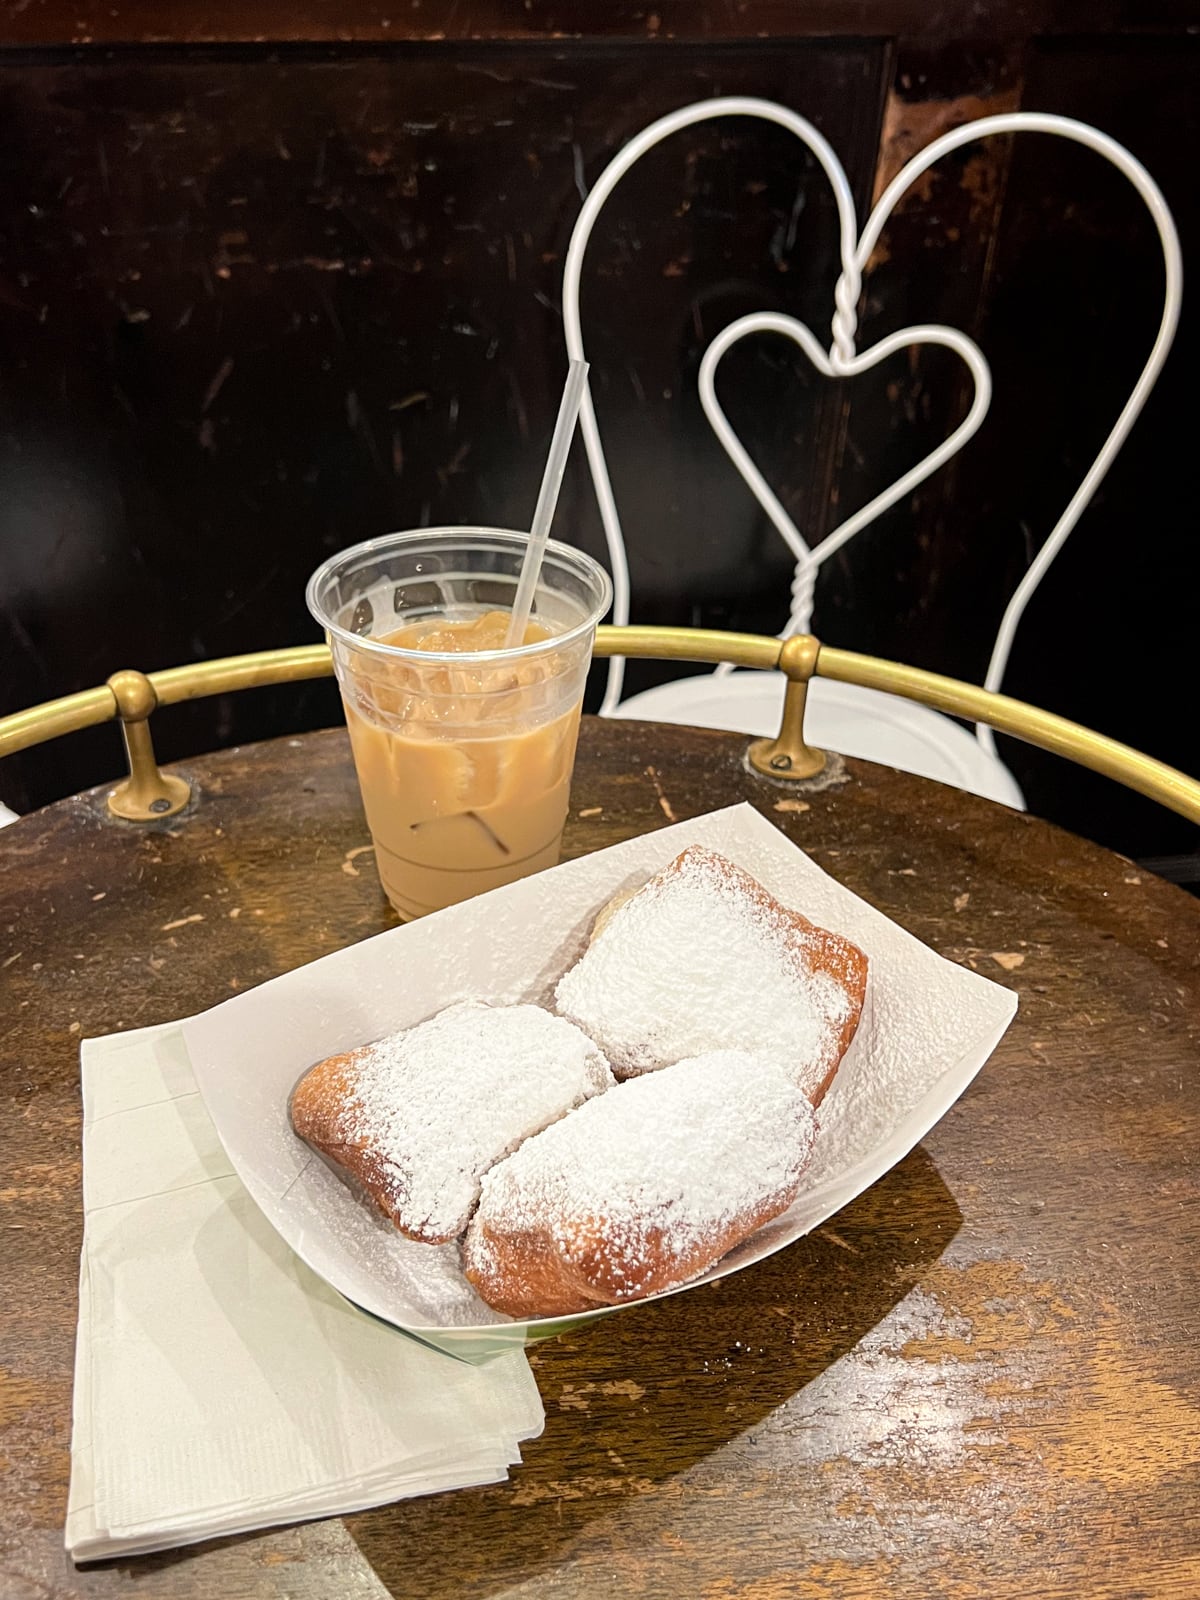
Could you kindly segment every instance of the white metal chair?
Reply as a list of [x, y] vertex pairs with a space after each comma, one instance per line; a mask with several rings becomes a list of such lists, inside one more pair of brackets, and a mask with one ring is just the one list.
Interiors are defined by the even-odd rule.
[[[999, 690], [1019, 621], [1033, 593], [1088, 504], [1136, 420], [1169, 352], [1181, 309], [1182, 263], [1176, 227], [1161, 192], [1142, 164], [1113, 139], [1086, 124], [1054, 115], [1015, 113], [987, 117], [951, 130], [910, 160], [882, 194], [860, 234], [848, 180], [829, 143], [805, 118], [773, 102], [747, 97], [722, 97], [686, 106], [646, 127], [609, 163], [585, 201], [573, 233], [565, 264], [563, 306], [568, 356], [584, 359], [579, 291], [584, 257], [597, 216], [617, 183], [648, 150], [679, 129], [720, 116], [744, 116], [771, 122], [792, 132], [815, 156], [833, 187], [839, 219], [840, 269], [827, 352], [807, 326], [775, 312], [746, 315], [722, 331], [705, 353], [699, 379], [701, 402], [718, 441], [791, 552], [795, 562], [791, 612], [781, 638], [810, 629], [816, 574], [822, 562], [949, 460], [983, 424], [991, 398], [991, 373], [979, 347], [959, 330], [929, 323], [903, 329], [861, 352], [856, 346], [857, 314], [863, 270], [894, 207], [912, 183], [947, 152], [986, 136], [1024, 131], [1062, 136], [1105, 156], [1130, 180], [1150, 210], [1162, 244], [1165, 269], [1164, 309], [1152, 351], [1107, 440], [1008, 603], [991, 654], [984, 687]], [[970, 371], [975, 391], [967, 416], [935, 450], [813, 547], [800, 534], [729, 423], [716, 395], [716, 372], [725, 353], [742, 338], [765, 333], [792, 339], [820, 372], [831, 378], [853, 375], [914, 344], [936, 344], [956, 352]], [[819, 678], [810, 683], [806, 729], [814, 744], [927, 776], [1023, 809], [1024, 801], [1016, 781], [997, 755], [991, 730], [981, 725], [973, 735], [952, 719], [881, 693]], [[699, 725], [766, 736], [778, 729], [785, 685], [782, 675], [717, 669], [713, 674], [665, 684], [621, 702], [624, 661], [612, 659], [601, 712], [606, 715]], [[630, 587], [625, 545], [591, 397], [586, 395], [580, 424], [606, 537], [614, 585], [613, 622], [629, 622]]]

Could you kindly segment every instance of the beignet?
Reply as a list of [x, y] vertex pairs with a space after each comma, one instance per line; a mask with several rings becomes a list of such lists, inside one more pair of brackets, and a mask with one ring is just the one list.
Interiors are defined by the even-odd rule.
[[321, 1061], [303, 1076], [290, 1097], [293, 1130], [364, 1189], [402, 1234], [425, 1243], [444, 1243], [462, 1233], [476, 1201], [482, 1174], [518, 1144], [614, 1082], [602, 1052], [578, 1028], [536, 1006], [495, 1007], [467, 1001], [448, 1008], [422, 1024], [359, 1049]]
[[786, 1064], [815, 1107], [821, 1101], [858, 1026], [866, 993], [867, 958], [854, 944], [787, 908], [744, 870], [707, 847], [691, 846], [610, 914], [600, 913], [590, 946], [556, 986], [556, 1007], [597, 1041], [621, 1080], [688, 1057], [725, 1049], [767, 1052]]
[[815, 1127], [812, 1105], [789, 1073], [772, 1058], [728, 1050], [678, 1064], [618, 1085], [532, 1138], [483, 1177], [478, 1210], [463, 1242], [464, 1273], [489, 1305], [519, 1318], [569, 1313], [636, 1299], [679, 1285], [703, 1273], [739, 1242], [791, 1204], [810, 1156]]

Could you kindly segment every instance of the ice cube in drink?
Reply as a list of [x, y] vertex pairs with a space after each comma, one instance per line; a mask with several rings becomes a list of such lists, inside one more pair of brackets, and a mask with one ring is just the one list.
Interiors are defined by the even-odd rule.
[[[381, 643], [430, 657], [428, 665], [413, 658], [366, 658], [343, 683], [348, 727], [381, 881], [391, 902], [404, 918], [413, 918], [556, 864], [567, 810], [587, 652], [575, 663], [580, 645], [507, 661], [501, 655], [479, 660], [475, 653], [504, 650], [508, 612], [490, 611], [470, 619], [427, 618], [379, 636]], [[553, 635], [533, 620], [526, 629], [525, 646], [545, 642]], [[472, 655], [460, 665], [445, 657]]]

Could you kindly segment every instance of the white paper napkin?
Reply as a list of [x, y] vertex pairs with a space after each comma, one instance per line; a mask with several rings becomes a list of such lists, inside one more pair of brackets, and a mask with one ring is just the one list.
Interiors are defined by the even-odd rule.
[[66, 1546], [76, 1561], [162, 1549], [247, 1529], [345, 1512], [408, 1496], [503, 1479], [520, 1458], [519, 1442], [540, 1433], [545, 1416], [526, 1357], [516, 1350], [483, 1367], [468, 1366], [430, 1349], [354, 1309], [298, 1259], [258, 1210], [235, 1175], [200, 1099], [177, 1024], [82, 1044], [84, 1232]]

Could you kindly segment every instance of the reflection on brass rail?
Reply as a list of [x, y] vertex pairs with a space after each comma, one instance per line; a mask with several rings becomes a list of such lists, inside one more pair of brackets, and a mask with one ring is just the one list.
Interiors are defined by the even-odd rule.
[[822, 645], [819, 655], [817, 673], [830, 679], [895, 694], [968, 720], [984, 723], [1038, 747], [1063, 756], [1143, 794], [1195, 822], [1200, 822], [1200, 784], [1197, 780], [1122, 743], [1083, 726], [1013, 698], [929, 672]]
[[740, 667], [771, 669], [779, 665], [782, 646], [778, 638], [725, 631], [645, 626], [619, 627], [605, 625], [598, 627], [594, 654], [605, 657], [619, 654], [636, 658], [667, 659], [706, 663], [727, 662]]
[[112, 719], [116, 716], [116, 702], [112, 690], [107, 685], [83, 691], [12, 714], [0, 720], [0, 757]]
[[323, 644], [272, 650], [163, 670], [149, 675], [160, 705], [170, 705], [214, 694], [329, 676], [333, 671], [329, 647]]
[[[598, 628], [595, 654], [716, 663], [785, 671], [790, 681], [780, 733], [775, 740], [758, 741], [751, 762], [776, 778], [799, 778], [819, 769], [820, 752], [813, 751], [803, 740], [804, 697], [811, 675], [895, 693], [942, 711], [983, 723], [1072, 760], [1144, 794], [1194, 821], [1200, 822], [1200, 782], [1117, 741], [1025, 703], [922, 670], [823, 646], [807, 635], [782, 643], [776, 638], [728, 632], [638, 626], [623, 628]], [[157, 705], [169, 705], [208, 695], [331, 675], [330, 651], [322, 644], [204, 662], [145, 675]], [[0, 719], [0, 757], [120, 715], [115, 690], [105, 685]]]

